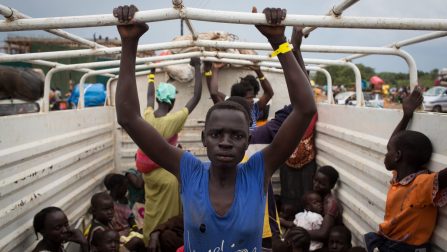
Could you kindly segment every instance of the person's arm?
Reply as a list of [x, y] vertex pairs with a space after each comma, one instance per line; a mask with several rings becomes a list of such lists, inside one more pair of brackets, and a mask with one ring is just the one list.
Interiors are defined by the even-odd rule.
[[194, 67], [195, 71], [195, 77], [194, 92], [193, 96], [187, 103], [185, 107], [187, 108], [189, 113], [191, 113], [200, 101], [202, 90], [202, 78], [200, 68], [201, 61], [200, 63], [200, 58], [196, 57], [192, 58], [191, 57], [190, 65]]
[[140, 189], [144, 189], [144, 181], [140, 174], [139, 176], [135, 174], [127, 172], [126, 174], [126, 178], [129, 180], [130, 184], [136, 188]]
[[447, 168], [445, 168], [439, 172], [438, 177], [439, 189], [437, 190], [443, 190], [447, 188]]
[[417, 86], [410, 95], [403, 100], [403, 106], [402, 104], [403, 113], [403, 117], [394, 130], [390, 138], [390, 139], [398, 133], [405, 130], [410, 120], [412, 119], [414, 111], [422, 104], [423, 100], [423, 96], [420, 90], [420, 87]]
[[217, 64], [209, 62], [205, 62], [205, 73], [208, 89], [212, 100], [214, 104], [225, 100], [226, 95], [218, 90], [218, 80], [219, 72], [220, 68], [222, 68], [224, 64], [222, 63], [217, 63]]
[[[292, 111], [284, 122], [270, 145], [263, 149], [265, 170], [264, 183], [266, 189], [272, 175], [276, 170], [291, 154], [296, 147], [316, 111], [316, 105], [313, 98], [307, 75], [303, 72], [295, 58], [292, 51], [278, 54], [279, 60], [283, 69], [286, 82], [292, 107]], [[273, 50], [277, 50], [279, 46], [287, 41], [284, 35], [284, 26], [280, 26], [280, 22], [285, 18], [286, 10], [268, 8], [264, 10], [267, 20], [272, 26], [268, 26], [260, 25], [256, 26], [261, 33], [266, 36], [272, 46]], [[255, 7], [252, 12], [256, 12]]]
[[267, 104], [273, 96], [274, 92], [270, 83], [261, 70], [259, 66], [253, 66], [252, 68], [255, 72], [260, 82], [262, 90], [263, 90], [263, 94], [259, 99], [257, 103], [260, 111], [264, 110]]
[[151, 68], [151, 72], [148, 76], [148, 82], [147, 101], [147, 106], [145, 107], [150, 107], [154, 108], [155, 100], [155, 79], [154, 81], [155, 75], [155, 68], [153, 68], [152, 70]]
[[161, 230], [156, 230], [151, 233], [149, 239], [148, 247], [147, 251], [150, 252], [160, 252], [161, 250], [160, 242], [159, 237], [161, 232], [159, 231]]
[[83, 235], [81, 231], [77, 229], [72, 229], [68, 231], [69, 234], [67, 238], [65, 239], [68, 241], [76, 243], [80, 245], [81, 249], [82, 252], [88, 252], [88, 243], [86, 239]]
[[307, 230], [312, 240], [324, 242], [326, 242], [329, 235], [330, 230], [335, 224], [335, 218], [332, 216], [328, 214], [325, 214], [324, 218], [323, 216], [323, 221], [321, 226], [320, 229], [316, 230]]
[[295, 57], [299, 64], [302, 70], [306, 75], [308, 78], [308, 75], [302, 55], [300, 51], [300, 49], [302, 42], [303, 34], [302, 30], [303, 28], [298, 26], [294, 26], [293, 29], [291, 39], [291, 43], [294, 48], [293, 52]]
[[151, 158], [155, 162], [179, 178], [179, 171], [180, 161], [183, 151], [171, 145], [148, 123], [141, 117], [135, 76], [135, 68], [136, 52], [139, 38], [149, 29], [146, 23], [132, 21], [133, 15], [137, 10], [135, 6], [129, 6], [121, 6], [113, 10], [114, 16], [118, 18], [120, 22], [130, 22], [126, 25], [118, 25], [117, 27], [121, 37], [122, 45], [122, 55], [120, 65], [120, 73], [117, 86], [116, 95], [116, 109], [118, 122], [125, 130], [141, 150]]

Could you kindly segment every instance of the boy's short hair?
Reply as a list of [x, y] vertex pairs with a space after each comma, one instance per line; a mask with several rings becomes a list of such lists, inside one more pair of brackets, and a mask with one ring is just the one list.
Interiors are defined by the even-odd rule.
[[336, 169], [331, 166], [323, 166], [319, 168], [318, 171], [319, 172], [325, 175], [329, 178], [331, 184], [331, 188], [333, 188], [338, 180], [339, 176], [339, 174], [336, 170]]
[[225, 109], [232, 110], [241, 111], [244, 115], [246, 119], [247, 123], [247, 127], [249, 127], [250, 123], [250, 117], [246, 109], [240, 104], [234, 101], [230, 100], [225, 100], [225, 101], [214, 104], [208, 111], [206, 115], [205, 124], [205, 129], [209, 118], [213, 111], [221, 109]]
[[232, 96], [245, 97], [247, 92], [254, 89], [253, 88], [248, 82], [241, 82], [239, 83], [233, 84], [231, 88], [230, 96]]
[[91, 199], [91, 207], [94, 208], [97, 206], [100, 200], [109, 199], [113, 201], [112, 197], [106, 192], [100, 192], [95, 194], [94, 194]]
[[422, 168], [422, 166], [426, 164], [430, 161], [433, 150], [432, 144], [430, 140], [427, 136], [420, 132], [410, 130], [406, 130], [400, 132], [393, 137], [393, 141], [397, 150], [401, 150], [405, 161], [411, 164]]
[[255, 76], [251, 75], [247, 75], [247, 76], [241, 78], [241, 84], [242, 82], [246, 82], [248, 83], [252, 86], [254, 93], [254, 94], [256, 97], [260, 90], [260, 85]]
[[121, 174], [111, 173], [106, 176], [104, 180], [104, 184], [107, 190], [111, 191], [114, 187], [119, 186], [124, 184], [126, 180], [126, 178], [125, 176]]

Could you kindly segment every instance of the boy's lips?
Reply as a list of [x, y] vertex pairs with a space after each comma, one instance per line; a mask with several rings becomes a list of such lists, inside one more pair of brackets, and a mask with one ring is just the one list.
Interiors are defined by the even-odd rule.
[[216, 159], [220, 161], [227, 162], [232, 161], [234, 158], [235, 157], [229, 154], [217, 154], [216, 157]]

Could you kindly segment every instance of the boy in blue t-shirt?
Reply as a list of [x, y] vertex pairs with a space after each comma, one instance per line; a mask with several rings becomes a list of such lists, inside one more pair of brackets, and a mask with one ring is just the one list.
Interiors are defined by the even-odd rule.
[[249, 144], [249, 115], [241, 105], [231, 101], [227, 101], [216, 104], [208, 111], [202, 138], [210, 163], [206, 165], [190, 154], [169, 144], [155, 129], [141, 118], [135, 76], [135, 63], [138, 40], [148, 29], [147, 24], [132, 20], [137, 9], [134, 5], [114, 8], [114, 16], [127, 24], [117, 26], [122, 42], [122, 53], [116, 100], [117, 120], [139, 147], [145, 153], [155, 162], [176, 176], [181, 184], [181, 192], [184, 208], [185, 229], [184, 238], [186, 251], [261, 251], [261, 246], [265, 195], [270, 178], [275, 171], [290, 155], [297, 145], [316, 111], [316, 107], [308, 79], [295, 58], [284, 34], [285, 27], [280, 25], [286, 14], [286, 10], [270, 8], [264, 10], [267, 21], [271, 26], [260, 25], [256, 27], [269, 41], [283, 68], [293, 110], [282, 125], [271, 144], [251, 157], [247, 163], [239, 165]]

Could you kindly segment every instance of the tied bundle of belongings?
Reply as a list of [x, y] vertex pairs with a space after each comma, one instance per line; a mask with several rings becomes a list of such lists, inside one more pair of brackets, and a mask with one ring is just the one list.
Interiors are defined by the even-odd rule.
[[44, 88], [44, 77], [42, 73], [39, 73], [29, 68], [16, 68], [4, 66], [0, 66], [0, 100], [7, 99], [18, 99], [28, 101], [35, 101], [39, 99], [43, 96]]
[[[163, 70], [167, 72], [170, 77], [171, 78], [179, 82], [184, 83], [190, 82], [194, 76], [194, 69], [188, 64], [181, 64], [179, 65], [173, 65], [164, 67]], [[218, 51], [230, 53], [241, 54], [245, 54], [256, 55], [257, 53], [253, 50], [231, 49], [206, 48], [202, 48], [195, 46], [191, 47], [174, 49], [167, 51], [162, 52], [161, 55], [166, 55], [199, 51], [204, 49], [207, 51]], [[207, 32], [198, 34], [198, 39], [201, 40], [228, 41], [234, 41], [238, 39], [237, 36], [226, 32]], [[173, 41], [193, 40], [192, 35], [185, 35], [183, 36], [177, 36]]]

